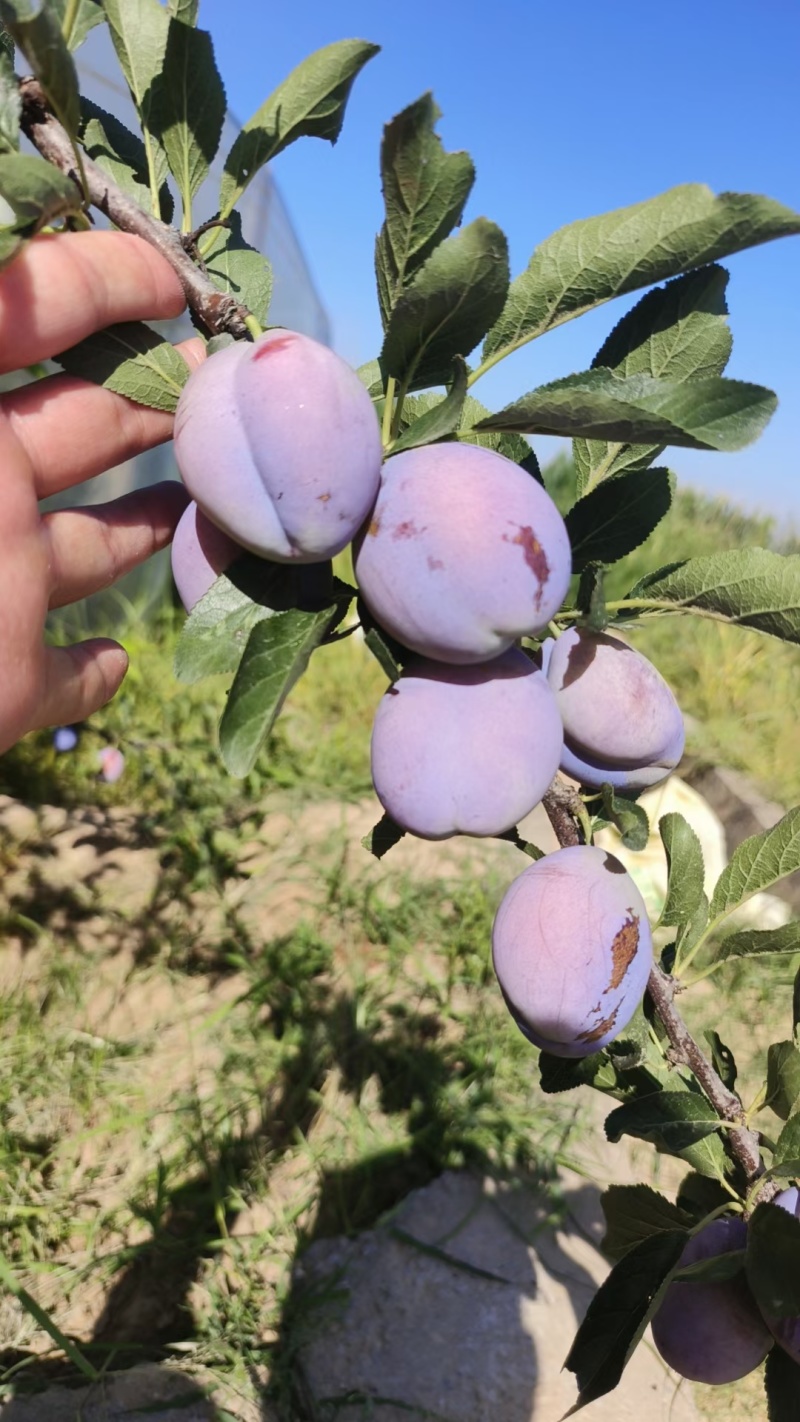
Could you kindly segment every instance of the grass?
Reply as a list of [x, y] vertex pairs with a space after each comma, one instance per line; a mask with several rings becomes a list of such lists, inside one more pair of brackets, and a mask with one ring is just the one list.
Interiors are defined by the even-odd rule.
[[[0, 1263], [77, 1345], [89, 1369], [121, 1366], [141, 1357], [177, 1359], [237, 1417], [267, 1405], [284, 1420], [299, 1417], [297, 1355], [321, 1300], [294, 1289], [292, 1266], [314, 1238], [368, 1228], [409, 1192], [452, 1165], [537, 1181], [558, 1218], [557, 1163], [578, 1154], [585, 1123], [580, 1100], [539, 1095], [530, 1050], [503, 1010], [488, 965], [489, 928], [504, 874], [493, 848], [457, 877], [411, 877], [389, 859], [378, 868], [358, 849], [354, 827], [369, 793], [368, 730], [385, 678], [356, 636], [322, 650], [294, 692], [255, 771], [239, 782], [224, 774], [214, 744], [225, 684], [179, 685], [170, 670], [181, 618], [168, 607], [142, 616], [129, 606], [123, 634], [133, 664], [121, 694], [83, 729], [77, 752], [56, 756], [48, 733], [32, 735], [0, 761], [0, 792], [81, 815], [96, 806], [101, 819], [86, 821], [82, 839], [98, 838], [96, 867], [54, 876], [54, 827], [43, 821], [26, 846], [0, 835], [6, 968], [0, 958]], [[738, 630], [676, 617], [638, 627], [635, 640], [661, 667], [697, 724], [689, 741], [696, 753], [740, 766], [769, 792], [788, 802], [800, 791], [800, 768], [786, 753], [786, 710], [800, 693], [797, 651]], [[774, 1017], [775, 970], [733, 965], [691, 993], [685, 1010], [698, 1031], [716, 1024], [724, 1000], [725, 1031], [749, 1091]], [[679, 550], [697, 554], [774, 538], [770, 524], [684, 493], [645, 549], [611, 571], [610, 592], [621, 591]], [[0, 1305], [0, 1400], [75, 1371], [21, 1297], [10, 1291]], [[103, 837], [109, 822], [139, 893], [126, 907], [103, 880]], [[125, 750], [126, 775], [113, 787], [98, 780], [97, 749], [107, 742]], [[761, 1417], [760, 1406], [724, 1414], [721, 1391], [701, 1390], [705, 1414]]]

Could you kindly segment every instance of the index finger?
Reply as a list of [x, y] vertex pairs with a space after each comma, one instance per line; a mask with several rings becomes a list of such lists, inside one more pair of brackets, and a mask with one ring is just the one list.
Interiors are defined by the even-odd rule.
[[176, 273], [163, 256], [142, 239], [130, 234], [106, 231], [55, 234], [36, 238], [0, 273], [0, 374], [48, 359], [108, 325], [134, 320], [161, 320], [177, 317], [185, 307], [185, 297]]

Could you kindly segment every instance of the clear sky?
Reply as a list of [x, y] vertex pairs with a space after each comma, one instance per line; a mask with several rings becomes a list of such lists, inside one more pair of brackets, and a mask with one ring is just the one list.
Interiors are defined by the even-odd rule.
[[[331, 317], [336, 348], [355, 365], [378, 354], [381, 338], [372, 267], [373, 242], [382, 219], [378, 158], [382, 127], [389, 118], [429, 89], [444, 113], [438, 129], [447, 149], [468, 149], [478, 173], [464, 220], [484, 215], [499, 223], [509, 238], [513, 276], [524, 268], [535, 245], [564, 223], [647, 198], [681, 182], [704, 181], [714, 190], [758, 191], [800, 210], [800, 2], [788, 0], [673, 0], [669, 6], [630, 0], [567, 0], [545, 6], [533, 0], [466, 0], [450, 5], [421, 0], [378, 6], [365, 0], [296, 0], [280, 5], [259, 0], [201, 0], [200, 25], [211, 31], [231, 110], [243, 121], [307, 53], [338, 38], [370, 39], [383, 47], [355, 82], [341, 138], [335, 147], [304, 139], [278, 157], [273, 170]], [[772, 387], [781, 404], [762, 440], [739, 454], [670, 450], [668, 462], [687, 482], [800, 523], [800, 236], [740, 253], [725, 262], [732, 274], [727, 294], [735, 348], [726, 374]], [[474, 392], [495, 409], [544, 381], [587, 367], [609, 329], [638, 297], [627, 297], [566, 325], [526, 347], [487, 375]], [[556, 441], [536, 440], [541, 458], [556, 451]]]

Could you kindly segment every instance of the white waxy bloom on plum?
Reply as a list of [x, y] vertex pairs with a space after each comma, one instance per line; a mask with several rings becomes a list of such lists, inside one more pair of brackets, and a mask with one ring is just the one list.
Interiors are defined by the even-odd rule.
[[535, 1045], [556, 1055], [577, 1058], [596, 1052], [620, 1034], [631, 1019], [643, 996], [652, 963], [652, 937], [644, 903], [633, 881], [616, 857], [595, 846], [577, 846], [560, 849], [533, 864], [510, 885], [498, 909], [493, 930], [493, 958], [495, 971], [507, 1005], [518, 1026]]
[[190, 502], [177, 525], [171, 548], [171, 561], [174, 580], [184, 607], [188, 613], [209, 590], [216, 580], [245, 550], [206, 517], [194, 502]]
[[623, 791], [638, 791], [664, 780], [682, 757], [685, 736], [683, 718], [671, 689], [652, 663], [622, 639], [608, 633], [573, 627], [556, 639], [545, 642], [543, 649], [543, 668], [556, 697], [565, 730], [561, 770], [583, 784], [597, 788], [606, 782]]
[[564, 522], [544, 488], [514, 462], [486, 448], [452, 442], [405, 451], [386, 461], [380, 493], [370, 520], [356, 543], [355, 568], [364, 602], [377, 622], [405, 646], [436, 661], [467, 664], [490, 660], [509, 648], [518, 638], [540, 632], [559, 609], [568, 589], [572, 555]]
[[299, 333], [272, 329], [253, 343], [242, 341], [222, 349], [194, 371], [182, 391], [176, 413], [174, 441], [177, 462], [186, 487], [205, 514], [234, 540], [258, 555], [281, 562], [316, 562], [332, 557], [349, 543], [372, 507], [379, 487], [382, 452], [379, 428], [372, 401], [355, 372], [328, 348]]
[[454, 666], [422, 659], [412, 662], [380, 701], [373, 728], [371, 754], [373, 784], [384, 809], [405, 829], [426, 839], [441, 839], [457, 833], [479, 836], [502, 834], [538, 805], [557, 771], [562, 739], [561, 722], [546, 679], [523, 653], [514, 648], [495, 660], [472, 666]]

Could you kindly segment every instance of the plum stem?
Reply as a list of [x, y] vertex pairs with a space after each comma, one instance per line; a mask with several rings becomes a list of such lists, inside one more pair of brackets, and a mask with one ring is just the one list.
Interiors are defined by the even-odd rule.
[[[689, 1068], [719, 1117], [728, 1125], [727, 1135], [732, 1153], [742, 1169], [749, 1186], [755, 1186], [765, 1173], [758, 1134], [749, 1128], [741, 1098], [727, 1087], [694, 1039], [675, 1004], [679, 984], [655, 962], [648, 978], [647, 992], [672, 1048], [671, 1060]], [[582, 843], [582, 818], [586, 811], [577, 791], [558, 775], [542, 801], [561, 848], [572, 847]], [[754, 1192], [760, 1200], [769, 1200], [779, 1190], [773, 1181], [764, 1181], [762, 1188]]]
[[140, 236], [156, 248], [176, 271], [190, 308], [211, 334], [229, 333], [239, 340], [246, 337], [251, 313], [230, 294], [219, 290], [185, 250], [180, 234], [172, 227], [144, 211], [135, 200], [124, 193], [109, 175], [84, 154], [79, 155], [85, 185], [84, 189], [71, 142], [65, 130], [48, 107], [42, 88], [34, 78], [24, 78], [19, 83], [22, 106], [21, 127], [43, 158], [72, 179], [93, 205], [111, 220], [118, 229]]

